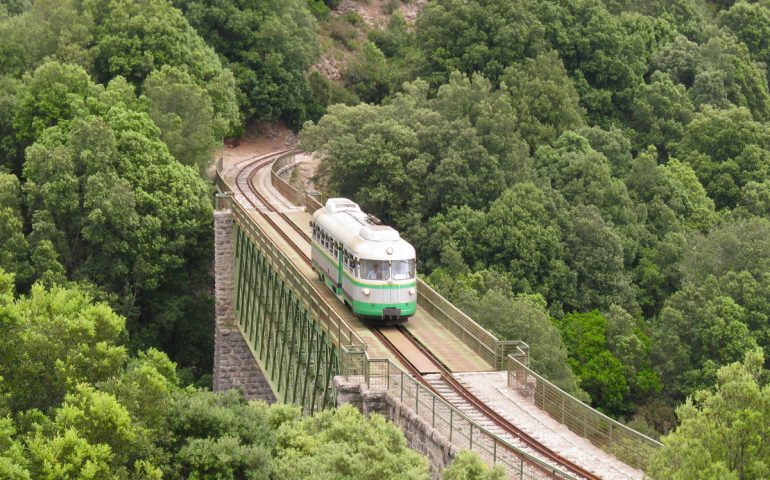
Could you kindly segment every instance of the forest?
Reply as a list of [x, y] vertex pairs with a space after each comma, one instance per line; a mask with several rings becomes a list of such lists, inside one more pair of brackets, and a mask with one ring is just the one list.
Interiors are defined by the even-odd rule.
[[[400, 12], [417, 0], [380, 2], [385, 23], [373, 25], [335, 0], [0, 0], [0, 340], [0, 477], [13, 479], [128, 478], [337, 478], [428, 478], [427, 462], [407, 449], [396, 428], [344, 408], [303, 419], [294, 407], [248, 403], [236, 394], [209, 393], [213, 354], [212, 243], [212, 185], [205, 173], [217, 148], [255, 121], [282, 122], [299, 132], [300, 146], [323, 159], [315, 181], [325, 194], [347, 196], [394, 227], [418, 249], [419, 274], [464, 311], [502, 338], [524, 340], [531, 345], [531, 366], [564, 389], [602, 411], [663, 442], [647, 473], [654, 478], [760, 479], [770, 477], [770, 357], [770, 45], [770, 1], [692, 0], [429, 0], [413, 20]], [[444, 478], [499, 478], [502, 472], [483, 469], [476, 457], [461, 455]], [[366, 449], [372, 441], [392, 445], [382, 457]], [[364, 432], [355, 437], [338, 436], [344, 425]], [[335, 76], [318, 65], [338, 65]]]

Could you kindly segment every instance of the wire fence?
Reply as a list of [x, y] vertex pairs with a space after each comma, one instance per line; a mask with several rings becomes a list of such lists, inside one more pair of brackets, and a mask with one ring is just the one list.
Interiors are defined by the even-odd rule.
[[488, 464], [504, 466], [509, 478], [525, 480], [533, 479], [575, 479], [570, 474], [531, 455], [522, 448], [503, 439], [480, 425], [389, 360], [385, 359], [369, 359], [362, 353], [346, 356], [348, 362], [345, 367], [352, 366], [353, 370], [344, 370], [343, 376], [349, 381], [363, 382], [372, 391], [384, 392], [401, 402], [401, 407], [410, 409], [454, 447], [458, 449], [466, 449], [478, 453]]
[[646, 468], [650, 455], [662, 444], [616, 421], [578, 400], [530, 369], [520, 358], [511, 355], [507, 357], [508, 386], [533, 399], [536, 406], [545, 411], [552, 417], [580, 436], [589, 440], [594, 444], [606, 450], [630, 465], [640, 469]]

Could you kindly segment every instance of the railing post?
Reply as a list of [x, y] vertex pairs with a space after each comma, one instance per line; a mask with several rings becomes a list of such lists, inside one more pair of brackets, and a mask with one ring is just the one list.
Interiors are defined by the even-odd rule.
[[415, 383], [416, 387], [415, 404], [415, 414], [419, 414], [419, 396], [420, 384], [416, 382]]
[[432, 428], [435, 428], [435, 406], [436, 396], [434, 395], [432, 395], [432, 425], [431, 423]]

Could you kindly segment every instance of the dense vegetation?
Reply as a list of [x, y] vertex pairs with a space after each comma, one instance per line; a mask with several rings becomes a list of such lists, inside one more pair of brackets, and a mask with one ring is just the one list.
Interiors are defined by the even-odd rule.
[[[367, 424], [348, 409], [301, 421], [295, 410], [261, 405], [180, 387], [210, 372], [212, 355], [211, 242], [211, 185], [202, 177], [215, 147], [254, 120], [280, 120], [302, 130], [302, 146], [324, 157], [317, 180], [327, 194], [349, 196], [399, 229], [418, 249], [423, 277], [500, 337], [529, 341], [533, 367], [570, 392], [653, 435], [672, 431], [651, 470], [655, 478], [767, 478], [767, 369], [770, 365], [770, 103], [770, 5], [769, 1], [643, 0], [433, 0], [411, 25], [396, 11], [399, 1], [383, 3], [391, 18], [383, 29], [369, 28], [356, 13], [330, 14], [337, 0], [0, 0], [0, 269], [13, 275], [0, 275], [0, 476], [11, 478], [81, 477], [165, 478], [338, 476], [339, 453], [396, 464], [406, 478], [423, 478], [427, 470], [379, 420]], [[363, 446], [333, 436], [334, 426], [356, 424], [367, 437], [392, 441], [398, 460], [373, 458]], [[464, 455], [446, 478], [496, 477]], [[329, 80], [312, 66], [328, 57], [343, 58], [338, 80]], [[349, 478], [382, 473], [383, 465], [365, 464]]]
[[[152, 349], [130, 356], [122, 342], [126, 335], [125, 320], [103, 303], [95, 303], [87, 291], [74, 286], [67, 288], [34, 286], [27, 297], [14, 297], [12, 276], [0, 270], [0, 327], [4, 333], [0, 343], [0, 478], [11, 480], [52, 479], [139, 479], [300, 480], [309, 478], [357, 480], [391, 478], [422, 480], [431, 479], [426, 459], [408, 448], [398, 427], [376, 414], [368, 420], [350, 405], [303, 418], [296, 407], [245, 401], [237, 390], [224, 394], [180, 387], [175, 365], [160, 351]], [[446, 479], [501, 480], [502, 472], [481, 466], [476, 455], [461, 455], [446, 472]]]
[[[0, 478], [14, 480], [47, 479], [225, 479], [384, 478], [429, 479], [428, 461], [409, 449], [401, 432], [378, 415], [367, 420], [351, 406], [302, 418], [298, 408], [245, 401], [237, 391], [219, 396], [188, 384], [206, 385], [213, 355], [211, 185], [203, 175], [223, 137], [239, 133], [245, 120], [282, 119], [293, 125], [319, 116], [321, 107], [305, 73], [317, 54], [315, 21], [304, 2], [279, 2], [255, 7], [246, 2], [185, 2], [184, 14], [165, 0], [5, 1], [0, 1], [0, 329]], [[446, 472], [448, 479], [501, 479], [503, 472], [486, 468], [475, 455], [462, 454]], [[231, 25], [211, 21], [222, 16], [245, 22]]]
[[[380, 104], [334, 105], [320, 121], [306, 124], [300, 137], [304, 148], [324, 156], [318, 180], [328, 194], [348, 196], [396, 227], [417, 247], [423, 274], [448, 297], [500, 336], [530, 342], [534, 368], [608, 413], [629, 420], [652, 435], [676, 427], [675, 407], [689, 397], [692, 403], [678, 410], [682, 428], [668, 441], [683, 447], [697, 430], [686, 425], [701, 412], [708, 417], [716, 400], [701, 392], [716, 387], [720, 403], [736, 400], [719, 394], [729, 386], [720, 368], [742, 360], [747, 352], [769, 349], [770, 235], [770, 99], [767, 77], [770, 4], [766, 2], [712, 2], [693, 0], [666, 2], [578, 0], [571, 1], [436, 0], [428, 3], [411, 30], [396, 15], [387, 28], [369, 34], [369, 66], [361, 71], [389, 71], [389, 78], [360, 78], [353, 91], [381, 93], [361, 99]], [[749, 468], [726, 452], [729, 462], [712, 470], [742, 478], [762, 478], [767, 475], [765, 453]], [[704, 470], [692, 465], [657, 471], [660, 478], [697, 478]], [[752, 372], [761, 389], [769, 362], [751, 358]], [[697, 462], [718, 462], [719, 454], [704, 460], [715, 444], [703, 438]], [[766, 422], [753, 423], [758, 438], [768, 433]]]

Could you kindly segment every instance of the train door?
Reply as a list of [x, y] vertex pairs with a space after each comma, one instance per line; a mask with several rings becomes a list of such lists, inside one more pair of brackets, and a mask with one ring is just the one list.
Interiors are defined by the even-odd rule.
[[336, 247], [337, 265], [336, 286], [335, 291], [337, 295], [343, 295], [342, 287], [343, 285], [344, 251], [341, 244], [337, 242]]

